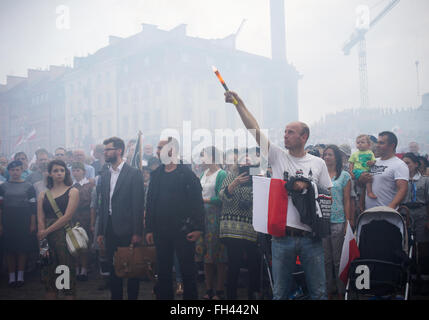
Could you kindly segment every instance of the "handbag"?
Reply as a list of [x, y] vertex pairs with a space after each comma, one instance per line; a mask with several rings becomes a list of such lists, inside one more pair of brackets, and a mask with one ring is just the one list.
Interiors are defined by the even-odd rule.
[[[89, 239], [85, 229], [81, 227], [79, 223], [72, 227], [68, 223], [64, 226], [66, 233], [66, 240], [67, 248], [70, 254], [75, 257], [79, 255], [82, 251], [86, 251], [88, 249], [88, 245]], [[52, 195], [49, 189], [46, 193], [48, 199], [58, 218], [61, 218], [63, 215], [61, 211], [52, 196]]]
[[154, 277], [154, 263], [156, 260], [156, 256], [155, 247], [141, 246], [136, 247], [132, 244], [127, 247], [118, 247], [114, 255], [114, 259], [113, 260], [115, 272], [117, 277], [122, 278], [142, 278], [146, 276], [151, 279], [155, 278]]

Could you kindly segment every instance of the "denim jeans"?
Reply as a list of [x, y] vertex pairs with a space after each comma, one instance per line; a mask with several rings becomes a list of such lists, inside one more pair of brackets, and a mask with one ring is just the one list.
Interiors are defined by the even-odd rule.
[[299, 256], [303, 268], [307, 286], [311, 300], [327, 300], [326, 287], [326, 280], [324, 260], [324, 252], [321, 240], [315, 240], [309, 237], [295, 237], [287, 236], [285, 237], [273, 237], [272, 242], [272, 264], [274, 285], [273, 300], [284, 300], [288, 299], [293, 283], [293, 273], [296, 268], [296, 257]]

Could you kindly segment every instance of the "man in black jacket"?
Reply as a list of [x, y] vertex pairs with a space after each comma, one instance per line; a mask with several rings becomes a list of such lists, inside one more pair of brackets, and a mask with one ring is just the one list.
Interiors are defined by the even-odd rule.
[[[106, 161], [111, 165], [110, 169], [102, 172], [100, 184], [101, 196], [99, 227], [99, 235], [96, 239], [102, 249], [105, 245], [107, 258], [110, 264], [110, 287], [112, 300], [121, 300], [123, 297], [122, 280], [115, 275], [113, 264], [113, 255], [118, 247], [127, 247], [132, 244], [136, 245], [141, 243], [143, 231], [144, 191], [143, 175], [136, 169], [131, 167], [122, 160], [125, 147], [123, 140], [119, 138], [114, 137], [104, 141], [104, 153]], [[127, 289], [129, 300], [137, 300], [139, 289], [139, 279], [129, 279]]]
[[158, 278], [158, 284], [156, 292], [158, 299], [173, 300], [172, 269], [175, 251], [178, 257], [183, 279], [184, 290], [183, 299], [188, 300], [198, 298], [196, 279], [196, 267], [194, 258], [195, 250], [195, 242], [201, 235], [203, 228], [204, 209], [202, 195], [202, 188], [199, 180], [196, 176], [187, 166], [180, 164], [177, 157], [179, 149], [178, 142], [170, 137], [169, 141], [160, 141], [157, 150], [157, 154], [163, 164], [152, 173], [147, 198], [145, 223], [146, 239], [149, 245], [155, 243], [157, 254]]

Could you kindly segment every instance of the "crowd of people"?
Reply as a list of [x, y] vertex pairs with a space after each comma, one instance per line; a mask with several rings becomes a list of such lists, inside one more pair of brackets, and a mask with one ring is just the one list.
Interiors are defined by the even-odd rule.
[[[60, 146], [51, 153], [44, 149], [37, 149], [33, 165], [24, 152], [16, 152], [11, 159], [0, 155], [0, 228], [2, 265], [6, 263], [10, 288], [25, 286], [24, 274], [39, 257], [39, 244], [47, 239], [51, 263], [41, 263], [40, 268], [48, 300], [57, 298], [55, 265], [67, 265], [71, 271], [71, 287], [63, 290], [67, 298], [76, 298], [76, 281], [89, 281], [88, 272], [91, 268], [104, 277], [112, 299], [123, 299], [123, 279], [116, 276], [113, 257], [118, 247], [137, 245], [155, 246], [157, 256], [155, 265], [156, 281], [153, 291], [157, 299], [173, 299], [179, 294], [185, 299], [236, 300], [242, 267], [248, 269], [247, 290], [249, 299], [261, 299], [261, 257], [260, 234], [253, 229], [253, 190], [249, 168], [256, 167], [264, 156], [268, 162], [267, 170], [258, 172], [261, 176], [285, 180], [299, 176], [292, 186], [293, 192], [304, 193], [313, 183], [331, 192], [332, 200], [329, 237], [316, 238], [311, 227], [301, 221], [300, 210], [290, 196], [288, 201], [285, 237], [270, 236], [270, 252], [273, 280], [273, 300], [290, 299], [294, 285], [293, 275], [298, 257], [303, 269], [310, 299], [344, 299], [345, 287], [339, 276], [340, 260], [347, 222], [354, 229], [358, 217], [363, 211], [382, 205], [396, 210], [403, 204], [410, 210], [416, 239], [416, 272], [418, 279], [425, 279], [429, 272], [429, 184], [427, 156], [419, 155], [415, 145], [405, 154], [396, 154], [398, 140], [394, 133], [384, 130], [376, 137], [363, 134], [357, 137], [355, 146], [318, 145], [305, 147], [310, 134], [309, 126], [301, 122], [287, 123], [284, 136], [284, 147], [274, 145], [263, 135], [256, 120], [236, 93], [227, 91], [226, 102], [233, 103], [245, 126], [252, 132], [258, 144], [269, 146], [266, 155], [257, 147], [256, 158], [246, 149], [235, 149], [223, 154], [214, 147], [203, 148], [198, 164], [183, 164], [180, 160], [180, 145], [174, 138], [159, 141], [155, 155], [151, 144], [144, 147], [142, 171], [131, 166], [134, 149], [120, 138], [112, 137], [95, 147], [89, 158], [83, 150], [68, 150]], [[90, 237], [91, 249], [74, 257], [67, 251], [64, 227], [78, 222]], [[127, 299], [138, 299], [140, 278], [127, 280]], [[204, 273], [205, 295], [198, 297], [197, 280], [199, 269]], [[174, 273], [177, 287], [174, 291]]]

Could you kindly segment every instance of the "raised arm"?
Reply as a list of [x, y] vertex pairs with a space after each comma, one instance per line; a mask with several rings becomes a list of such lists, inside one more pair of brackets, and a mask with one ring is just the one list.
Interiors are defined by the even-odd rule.
[[262, 133], [258, 123], [254, 116], [250, 112], [245, 105], [243, 101], [235, 92], [231, 91], [227, 91], [225, 94], [225, 102], [233, 104], [234, 98], [238, 101], [238, 104], [235, 106], [241, 118], [244, 125], [251, 133], [254, 136], [257, 143], [260, 147], [266, 146], [268, 151], [270, 143], [267, 137]]

